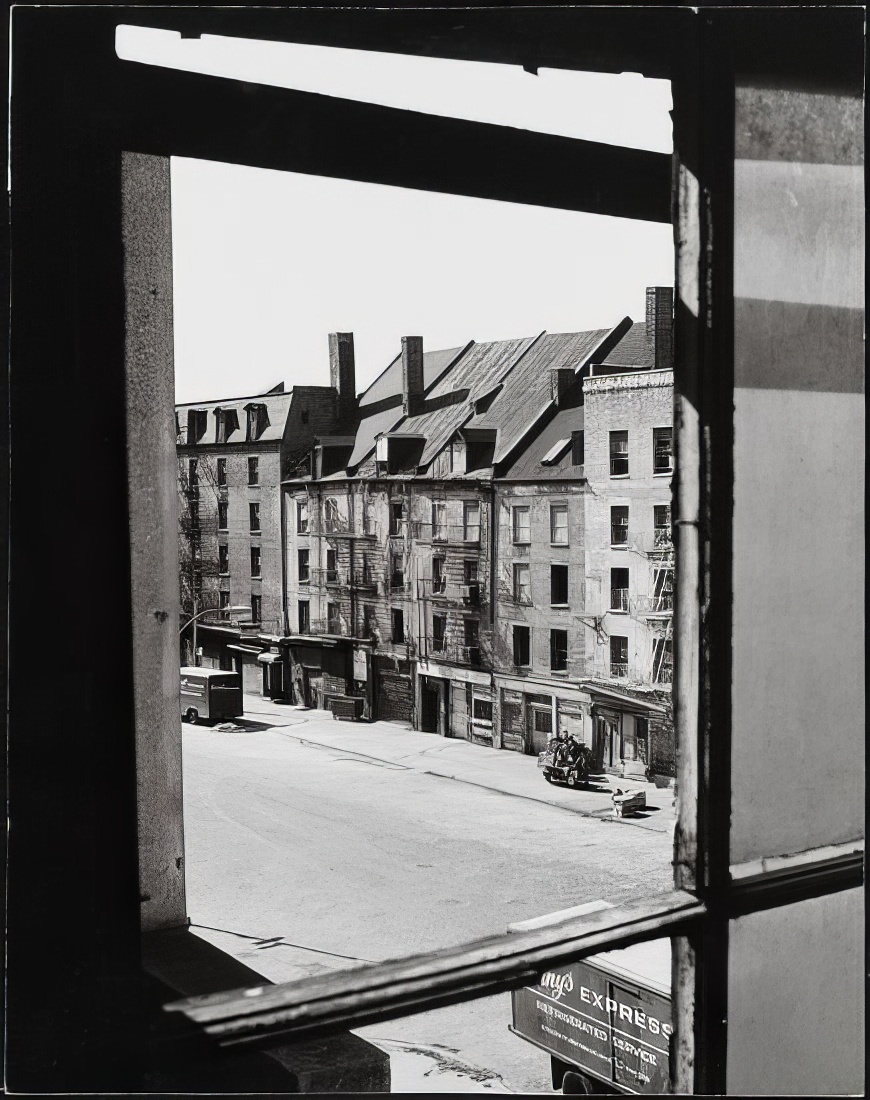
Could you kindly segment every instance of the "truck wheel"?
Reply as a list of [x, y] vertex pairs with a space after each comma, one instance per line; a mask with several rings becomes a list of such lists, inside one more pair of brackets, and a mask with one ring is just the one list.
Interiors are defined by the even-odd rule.
[[568, 1070], [564, 1075], [562, 1081], [562, 1091], [563, 1095], [575, 1094], [580, 1095], [594, 1095], [598, 1091], [593, 1086], [591, 1081], [583, 1075], [572, 1070]]
[[198, 711], [194, 708], [189, 708], [186, 713], [185, 717], [186, 721], [190, 724], [196, 724], [198, 720], [199, 716]]

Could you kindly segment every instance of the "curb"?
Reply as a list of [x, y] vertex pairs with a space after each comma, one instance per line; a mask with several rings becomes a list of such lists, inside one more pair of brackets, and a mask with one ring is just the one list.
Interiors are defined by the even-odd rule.
[[288, 727], [272, 727], [284, 736], [297, 742], [368, 760], [397, 769], [450, 780], [473, 786], [510, 797], [519, 798], [544, 804], [592, 820], [609, 823], [631, 825], [649, 832], [669, 833], [670, 827], [661, 828], [653, 827], [643, 824], [646, 819], [634, 820], [629, 817], [615, 817], [610, 809], [601, 809], [592, 811], [570, 806], [531, 794], [511, 791], [485, 783], [459, 776], [442, 773], [428, 769], [417, 768], [342, 746], [331, 744], [288, 732]]

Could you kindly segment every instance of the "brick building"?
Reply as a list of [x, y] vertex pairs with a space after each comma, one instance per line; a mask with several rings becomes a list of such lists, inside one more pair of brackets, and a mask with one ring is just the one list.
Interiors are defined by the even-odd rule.
[[670, 705], [674, 566], [671, 521], [673, 390], [671, 319], [672, 288], [648, 288], [646, 324], [635, 324], [615, 350], [594, 368], [584, 383], [586, 482], [585, 606], [590, 644], [586, 687], [592, 698], [592, 744], [603, 767], [622, 774], [674, 774], [673, 730]]
[[[309, 449], [314, 432], [335, 429], [342, 413], [339, 393], [331, 387], [295, 387], [286, 393], [282, 383], [266, 393], [240, 398], [176, 405], [176, 418], [179, 502], [179, 554], [183, 620], [212, 607], [217, 614], [203, 616], [192, 629], [182, 632], [182, 662], [240, 671], [245, 692], [279, 694], [283, 691], [281, 662], [263, 650], [284, 634], [280, 482], [292, 465]], [[221, 608], [250, 607], [250, 614], [219, 615]]]

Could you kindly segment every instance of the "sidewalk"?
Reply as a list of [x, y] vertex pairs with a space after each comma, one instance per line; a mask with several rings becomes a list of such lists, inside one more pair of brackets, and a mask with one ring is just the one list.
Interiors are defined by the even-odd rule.
[[[659, 832], [673, 833], [675, 822], [674, 792], [643, 781], [606, 775], [596, 776], [587, 788], [571, 789], [546, 782], [533, 756], [476, 745], [466, 741], [413, 730], [406, 723], [334, 721], [330, 712], [285, 705], [255, 695], [244, 695], [245, 715], [300, 741], [454, 781], [477, 785], [509, 796], [525, 798], [551, 805], [585, 816]], [[617, 788], [626, 791], [643, 790], [646, 794], [646, 809], [631, 817], [614, 818], [611, 796]]]

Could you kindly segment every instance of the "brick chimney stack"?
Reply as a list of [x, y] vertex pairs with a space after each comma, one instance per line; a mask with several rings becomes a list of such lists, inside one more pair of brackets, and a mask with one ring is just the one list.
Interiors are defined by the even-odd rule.
[[575, 380], [575, 376], [573, 368], [554, 368], [550, 370], [551, 390], [551, 399], [560, 407], [569, 388]]
[[653, 356], [654, 368], [659, 369], [668, 369], [673, 367], [673, 287], [647, 287], [646, 292], [646, 336], [648, 345]]
[[337, 390], [339, 396], [338, 409], [339, 419], [344, 423], [352, 419], [356, 406], [355, 377], [355, 362], [353, 333], [329, 333], [330, 385]]
[[423, 363], [423, 341], [421, 336], [407, 336], [402, 338], [402, 380], [403, 410], [407, 416], [415, 416], [421, 414], [423, 407], [424, 376]]

